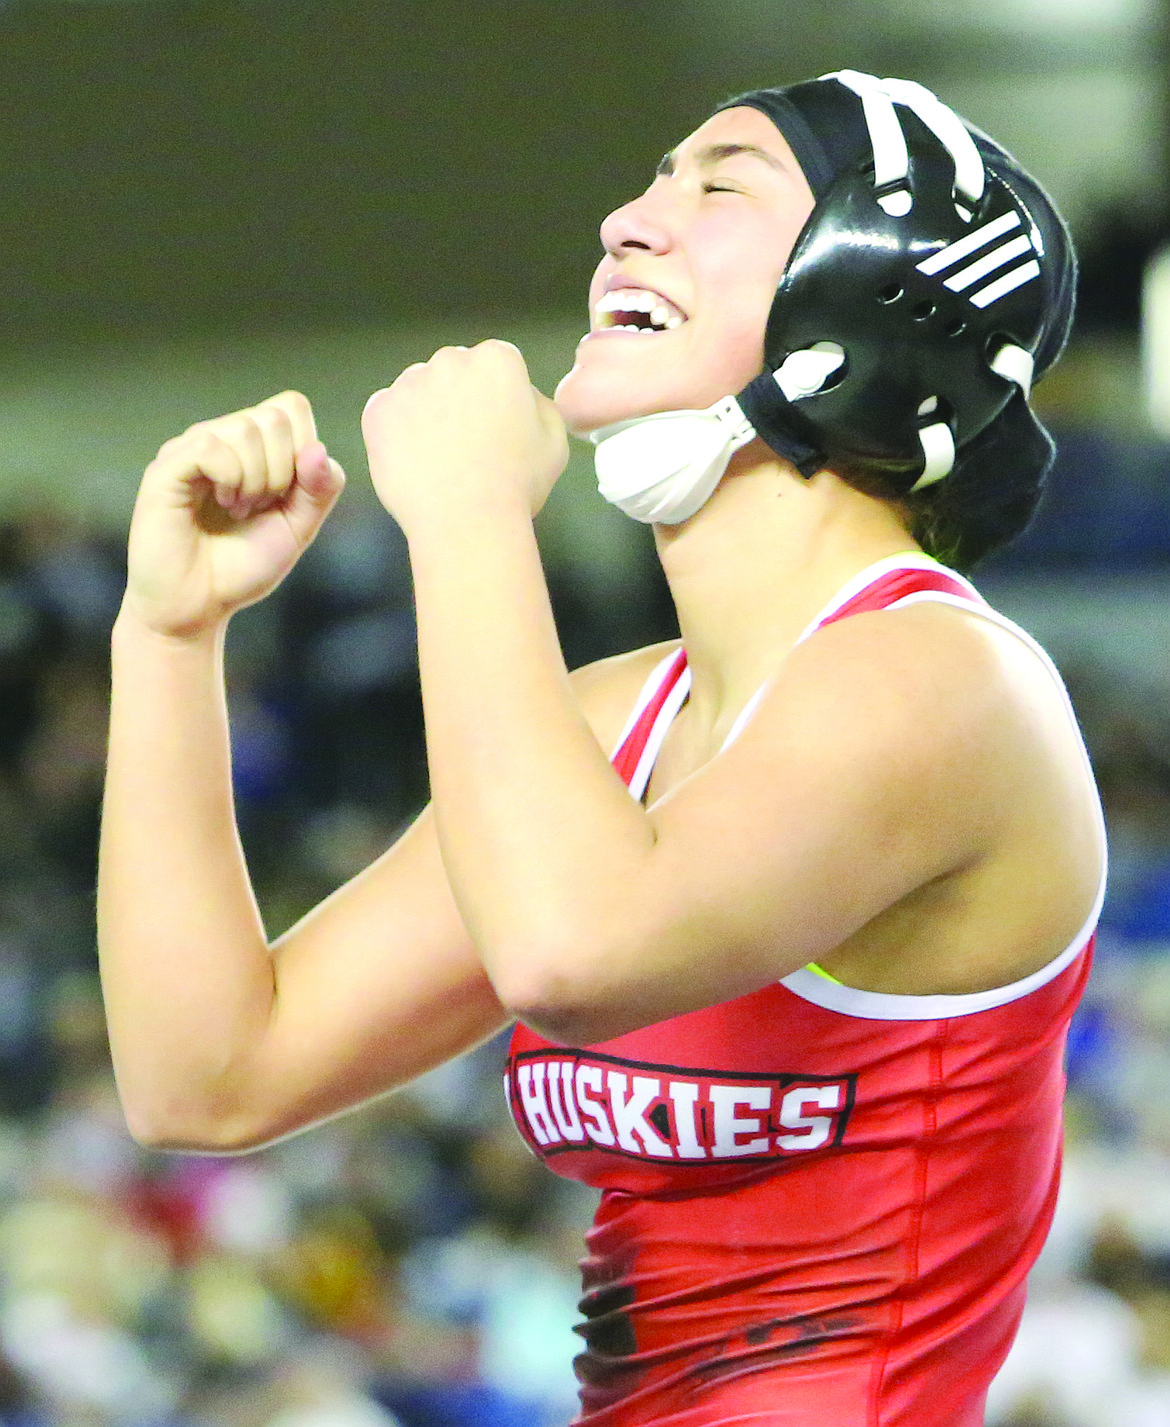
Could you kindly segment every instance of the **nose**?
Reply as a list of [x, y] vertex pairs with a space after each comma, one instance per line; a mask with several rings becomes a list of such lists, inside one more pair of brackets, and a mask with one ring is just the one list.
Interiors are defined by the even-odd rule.
[[663, 195], [655, 192], [656, 184], [641, 195], [615, 210], [606, 217], [600, 226], [600, 239], [607, 253], [616, 258], [631, 250], [661, 253], [669, 249], [673, 241], [667, 203]]

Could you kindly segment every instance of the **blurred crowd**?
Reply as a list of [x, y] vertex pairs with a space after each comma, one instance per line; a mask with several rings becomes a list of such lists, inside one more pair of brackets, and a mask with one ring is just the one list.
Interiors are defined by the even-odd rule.
[[[581, 1234], [593, 1210], [591, 1195], [542, 1171], [511, 1127], [500, 1088], [505, 1044], [492, 1043], [374, 1107], [246, 1158], [173, 1155], [142, 1150], [127, 1135], [113, 1086], [96, 971], [93, 896], [108, 690], [108, 638], [124, 585], [123, 545], [42, 507], [0, 523], [0, 1296], [0, 1423], [48, 1427], [552, 1427], [573, 1415], [577, 1389], [572, 1367]], [[274, 597], [234, 621], [227, 654], [235, 787], [242, 835], [267, 927], [274, 936], [386, 847], [427, 795], [413, 617], [404, 545], [392, 523], [340, 511]], [[598, 622], [595, 592], [555, 578], [557, 612], [574, 663], [671, 631], [659, 583], [638, 606], [637, 621]]]
[[[542, 1171], [511, 1128], [500, 1091], [503, 1045], [494, 1042], [369, 1109], [245, 1158], [147, 1152], [128, 1138], [113, 1088], [96, 974], [92, 901], [107, 699], [108, 637], [123, 585], [123, 546], [49, 508], [25, 509], [0, 526], [0, 1425], [22, 1427], [559, 1427], [572, 1416], [576, 1263], [592, 1197]], [[1106, 800], [1114, 870], [1096, 970], [1069, 1046], [1068, 1168], [1054, 1232], [1035, 1275], [1025, 1327], [991, 1397], [992, 1427], [1170, 1427], [1170, 705], [1159, 685], [1124, 687], [1089, 664], [1066, 670]], [[235, 621], [228, 653], [234, 772], [242, 834], [269, 931], [275, 935], [383, 849], [426, 796], [409, 580], [403, 546], [391, 522], [348, 517], [342, 508], [277, 594]], [[647, 553], [643, 597], [607, 615], [605, 595], [553, 568], [554, 605], [571, 663], [671, 634], [669, 609]]]

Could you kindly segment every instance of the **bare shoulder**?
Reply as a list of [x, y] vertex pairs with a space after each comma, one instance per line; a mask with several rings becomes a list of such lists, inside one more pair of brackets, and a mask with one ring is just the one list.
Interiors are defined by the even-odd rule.
[[572, 686], [585, 716], [599, 742], [608, 752], [622, 731], [646, 681], [660, 662], [680, 647], [681, 640], [674, 639], [606, 658], [578, 668], [570, 675]]
[[741, 739], [745, 781], [753, 776], [747, 758], [796, 779], [818, 770], [836, 788], [851, 787], [856, 798], [869, 794], [914, 823], [953, 867], [1009, 842], [1034, 841], [1039, 827], [1082, 830], [1088, 866], [1096, 865], [1097, 798], [1080, 735], [1061, 684], [1033, 643], [984, 615], [941, 602], [922, 601], [902, 608], [857, 615], [823, 628], [789, 654]]
[[869, 797], [930, 831], [930, 842], [941, 853], [962, 861], [1000, 841], [1007, 823], [1019, 823], [1023, 804], [1078, 804], [1091, 814], [1095, 797], [1078, 732], [1062, 688], [1033, 645], [983, 615], [939, 602], [924, 601], [898, 609], [854, 615], [819, 630], [784, 659], [747, 727], [727, 755], [744, 786], [820, 784], [823, 795], [854, 803]]
[[785, 887], [786, 906], [816, 931], [803, 940], [799, 918], [785, 939], [852, 987], [910, 994], [958, 993], [1006, 984], [1046, 964], [1072, 942], [1099, 893], [1103, 852], [1099, 805], [1080, 737], [1061, 686], [1032, 643], [976, 612], [925, 600], [901, 609], [859, 614], [822, 628], [783, 659], [744, 732], [723, 754], [653, 807], [661, 846], [687, 837], [688, 824], [720, 825], [719, 851], [766, 888]]
[[973, 734], [980, 726], [1001, 734], [1000, 722], [1040, 703], [1050, 705], [1067, 722], [1067, 704], [1062, 689], [1034, 644], [982, 613], [938, 601], [924, 600], [901, 608], [853, 616], [821, 629], [790, 654], [775, 690], [781, 696], [837, 701], [850, 695], [854, 714], [871, 723], [885, 716], [900, 720], [917, 710], [913, 724], [916, 736], [927, 740]]

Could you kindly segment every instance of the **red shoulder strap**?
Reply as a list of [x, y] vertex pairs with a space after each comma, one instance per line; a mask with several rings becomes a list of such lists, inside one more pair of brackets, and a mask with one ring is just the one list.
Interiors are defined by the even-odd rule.
[[612, 761], [613, 765], [626, 785], [630, 784], [655, 723], [667, 698], [686, 668], [687, 662], [685, 650], [680, 649], [655, 692], [644, 708], [620, 746]]
[[971, 603], [983, 603], [982, 598], [973, 592], [963, 581], [943, 570], [907, 567], [889, 572], [867, 586], [824, 619], [819, 627], [823, 627], [851, 615], [881, 610], [910, 594], [928, 591], [935, 591], [954, 595]]
[[[905, 567], [891, 571], [864, 588], [820, 622], [822, 627], [854, 614], [881, 610], [907, 595], [925, 591], [934, 591], [951, 594], [973, 603], [983, 602], [963, 581], [943, 570]], [[625, 783], [630, 784], [663, 705], [687, 667], [686, 650], [680, 649], [654, 693], [637, 718], [613, 758], [613, 765]]]

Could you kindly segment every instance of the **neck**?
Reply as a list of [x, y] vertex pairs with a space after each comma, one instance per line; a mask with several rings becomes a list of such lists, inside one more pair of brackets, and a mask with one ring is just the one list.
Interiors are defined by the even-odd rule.
[[690, 709], [695, 726], [721, 736], [753, 693], [775, 670], [808, 625], [848, 580], [871, 564], [888, 556], [918, 550], [892, 505], [860, 493], [826, 470], [806, 481], [788, 464], [755, 440], [736, 455], [715, 494], [694, 517], [678, 526], [655, 526], [659, 553], [673, 596], [693, 678]]

